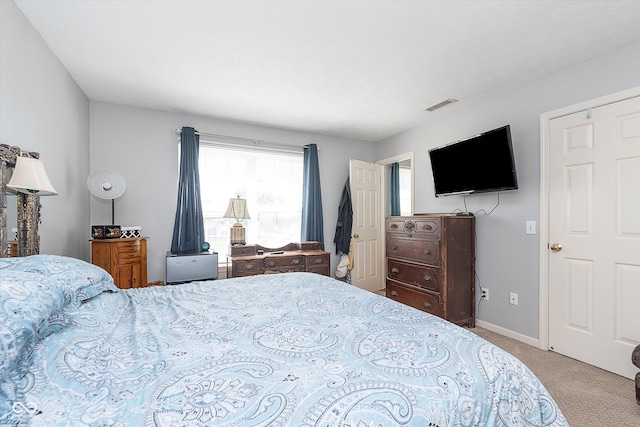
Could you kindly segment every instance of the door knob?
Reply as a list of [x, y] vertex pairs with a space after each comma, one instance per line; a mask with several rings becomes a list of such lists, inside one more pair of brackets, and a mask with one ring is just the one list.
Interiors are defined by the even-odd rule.
[[558, 243], [553, 243], [550, 248], [552, 251], [557, 252], [561, 251], [563, 247], [562, 248], [562, 244]]
[[353, 238], [357, 238], [355, 239], [359, 238], [359, 235], [358, 234], [354, 234], [353, 237]]

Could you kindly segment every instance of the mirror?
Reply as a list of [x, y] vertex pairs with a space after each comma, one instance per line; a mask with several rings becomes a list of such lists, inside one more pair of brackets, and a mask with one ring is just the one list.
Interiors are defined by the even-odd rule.
[[[0, 144], [0, 257], [19, 256], [26, 256], [39, 253], [39, 239], [40, 205], [39, 196], [20, 193], [12, 194], [7, 190], [7, 185], [18, 156], [39, 158], [39, 154], [34, 152], [25, 152], [18, 147]], [[17, 228], [17, 236], [13, 231], [13, 227]]]

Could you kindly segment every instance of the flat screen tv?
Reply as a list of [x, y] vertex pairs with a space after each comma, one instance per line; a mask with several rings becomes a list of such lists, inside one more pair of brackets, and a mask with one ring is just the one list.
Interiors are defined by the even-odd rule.
[[429, 150], [436, 196], [441, 196], [457, 194], [468, 194], [518, 189], [516, 171], [511, 138], [510, 125], [502, 127], [489, 131], [440, 147]]

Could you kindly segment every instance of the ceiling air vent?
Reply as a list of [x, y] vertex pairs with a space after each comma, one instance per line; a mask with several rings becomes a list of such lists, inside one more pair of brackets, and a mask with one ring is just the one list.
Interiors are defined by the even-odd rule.
[[425, 111], [432, 112], [447, 105], [457, 102], [457, 100], [455, 99], [449, 98], [441, 102], [425, 109], [427, 110]]

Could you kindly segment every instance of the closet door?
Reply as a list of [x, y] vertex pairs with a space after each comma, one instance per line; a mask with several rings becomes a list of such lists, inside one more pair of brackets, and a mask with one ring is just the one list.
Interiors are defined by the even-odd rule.
[[631, 351], [640, 341], [640, 323], [637, 318], [640, 308], [640, 156], [640, 97], [629, 99], [550, 120], [549, 173], [550, 190], [549, 201], [549, 346], [552, 350], [629, 378], [634, 377], [637, 370], [630, 362]]

